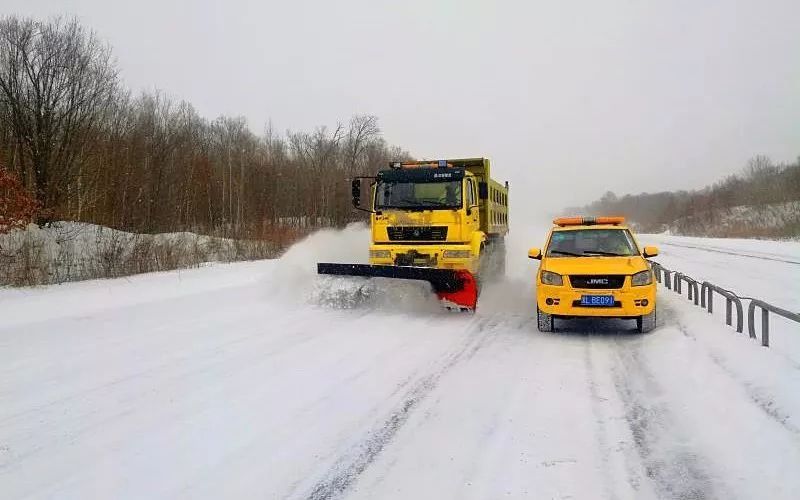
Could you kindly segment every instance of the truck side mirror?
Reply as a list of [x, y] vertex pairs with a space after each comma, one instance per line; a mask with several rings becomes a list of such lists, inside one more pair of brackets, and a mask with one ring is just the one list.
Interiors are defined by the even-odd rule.
[[353, 179], [351, 185], [352, 203], [354, 207], [359, 208], [360, 207], [361, 185], [361, 179]]

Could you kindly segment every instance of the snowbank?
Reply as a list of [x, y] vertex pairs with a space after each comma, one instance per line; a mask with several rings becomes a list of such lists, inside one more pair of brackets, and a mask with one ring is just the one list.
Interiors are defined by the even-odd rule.
[[117, 277], [146, 272], [161, 271], [196, 266], [205, 262], [244, 260], [276, 256], [279, 250], [276, 245], [266, 242], [234, 240], [207, 236], [186, 232], [154, 234], [136, 234], [91, 224], [68, 222], [58, 222], [44, 228], [32, 224], [23, 230], [16, 230], [0, 236], [0, 285], [39, 285], [99, 278]]

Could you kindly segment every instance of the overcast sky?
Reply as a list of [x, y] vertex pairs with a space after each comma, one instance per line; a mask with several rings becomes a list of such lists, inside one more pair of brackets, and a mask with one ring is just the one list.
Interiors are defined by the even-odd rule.
[[310, 129], [361, 113], [378, 115], [387, 140], [404, 147], [418, 158], [489, 156], [497, 178], [511, 181], [514, 199], [561, 206], [589, 201], [609, 189], [619, 193], [700, 187], [741, 169], [751, 156], [764, 153], [777, 161], [790, 161], [800, 154], [800, 0], [728, 0], [444, 1], [406, 0], [398, 3], [369, 0], [306, 1], [86, 0], [4, 0], [0, 12], [43, 17], [58, 14], [76, 15], [113, 46], [125, 83], [134, 90], [156, 88], [190, 102], [209, 119], [221, 114], [244, 115], [258, 134], [270, 118], [277, 129]]

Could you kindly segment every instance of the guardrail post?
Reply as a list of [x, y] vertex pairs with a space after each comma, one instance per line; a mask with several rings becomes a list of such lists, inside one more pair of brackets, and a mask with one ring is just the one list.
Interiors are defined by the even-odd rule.
[[[726, 303], [726, 323], [728, 326], [732, 326], [732, 300], [729, 298], [727, 298]], [[740, 314], [740, 320], [741, 318], [741, 312]]]
[[667, 288], [672, 289], [671, 277], [670, 275], [671, 271], [665, 268], [659, 263], [654, 261], [650, 261], [652, 269], [653, 269], [657, 282], [663, 283]]
[[699, 299], [698, 295], [699, 295], [698, 289], [697, 282], [691, 278], [685, 277], [686, 281], [689, 286], [688, 291], [688, 299], [693, 301], [695, 306], [699, 305]]
[[748, 332], [751, 339], [757, 339], [755, 331], [755, 323], [754, 325], [755, 313], [756, 301], [752, 300], [751, 301], [748, 307]]
[[[713, 310], [713, 292], [712, 292], [708, 282], [704, 281], [701, 286], [700, 294], [701, 296], [701, 307], [708, 309], [707, 302], [708, 302]], [[711, 313], [711, 309], [707, 312]]]
[[662, 270], [661, 266], [657, 263], [655, 262], [651, 262], [651, 268], [654, 274], [655, 278], [658, 283], [662, 283], [662, 279], [661, 274]]
[[689, 300], [693, 301], [695, 305], [699, 305], [699, 293], [697, 283], [694, 279], [681, 273], [676, 271], [674, 274], [674, 291], [680, 295], [682, 292], [682, 281], [685, 281], [688, 287], [687, 293]]
[[751, 299], [748, 309], [748, 330], [751, 338], [756, 338], [755, 327], [755, 310], [757, 306], [762, 309], [761, 328], [762, 328], [761, 335], [762, 346], [769, 347], [769, 320], [768, 313], [772, 312], [779, 315], [796, 322], [800, 322], [800, 315], [771, 305], [758, 299]]

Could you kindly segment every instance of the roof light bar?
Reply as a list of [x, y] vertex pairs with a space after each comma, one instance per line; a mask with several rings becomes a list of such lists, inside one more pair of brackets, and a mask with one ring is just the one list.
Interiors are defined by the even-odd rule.
[[390, 164], [391, 168], [398, 169], [405, 169], [428, 168], [448, 168], [454, 166], [446, 161], [448, 160], [438, 160], [436, 161], [426, 161], [400, 162], [394, 162]]
[[625, 223], [625, 218], [621, 216], [605, 216], [601, 217], [560, 217], [553, 220], [553, 224], [560, 226], [585, 225], [617, 225]]

